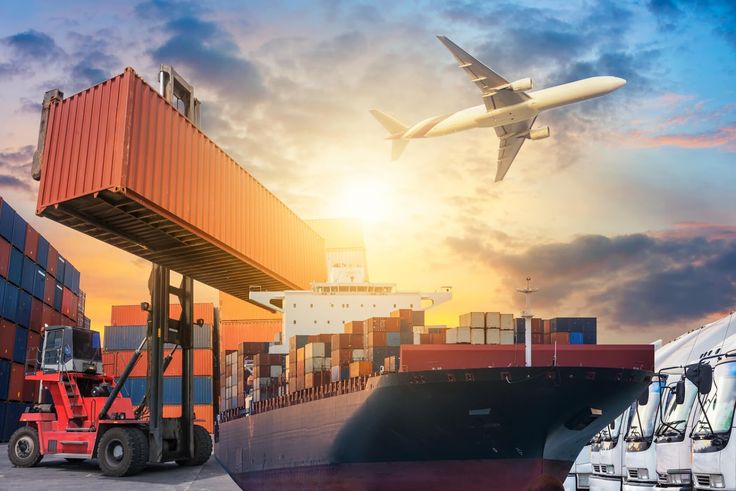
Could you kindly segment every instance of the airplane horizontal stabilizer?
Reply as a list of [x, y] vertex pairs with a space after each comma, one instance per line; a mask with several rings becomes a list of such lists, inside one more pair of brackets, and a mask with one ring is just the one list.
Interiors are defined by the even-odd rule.
[[370, 112], [376, 119], [390, 134], [388, 138], [392, 140], [392, 160], [397, 160], [401, 155], [408, 144], [409, 140], [401, 138], [408, 128], [408, 127], [393, 117], [373, 108]]

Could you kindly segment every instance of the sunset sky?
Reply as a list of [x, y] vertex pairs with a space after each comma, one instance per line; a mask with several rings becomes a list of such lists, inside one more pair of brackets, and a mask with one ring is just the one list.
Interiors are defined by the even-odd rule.
[[[109, 322], [110, 305], [145, 300], [148, 263], [34, 215], [37, 186], [28, 169], [37, 138], [40, 104], [45, 90], [59, 87], [67, 96], [131, 67], [152, 83], [161, 63], [171, 64], [193, 84], [202, 104], [203, 130], [303, 218], [353, 217], [363, 219], [371, 280], [397, 283], [401, 290], [433, 290], [447, 284], [454, 287], [455, 300], [433, 311], [431, 323], [454, 323], [459, 313], [471, 310], [521, 311], [522, 300], [514, 291], [529, 274], [540, 289], [534, 308], [540, 316], [597, 315], [601, 341], [630, 342], [669, 338], [734, 309], [736, 298], [736, 4], [728, 1], [418, 2], [127, 2], [71, 1], [56, 3], [29, 0], [0, 4], [0, 193], [80, 269], [94, 328]], [[392, 163], [385, 131], [367, 112], [375, 107], [409, 123], [482, 103], [478, 92], [435, 36], [446, 35], [510, 81], [532, 76], [536, 89], [599, 74], [626, 78], [629, 84], [611, 95], [542, 114], [536, 125], [550, 125], [552, 138], [526, 143], [503, 183], [493, 183], [498, 141], [493, 131], [479, 129], [410, 144], [400, 160]], [[198, 300], [216, 301], [216, 292], [201, 287]]]

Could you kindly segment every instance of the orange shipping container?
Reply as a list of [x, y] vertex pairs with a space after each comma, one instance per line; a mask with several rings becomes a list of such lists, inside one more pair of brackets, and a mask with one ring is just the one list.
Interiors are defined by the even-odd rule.
[[[214, 433], [214, 412], [212, 405], [205, 405], [197, 404], [199, 405], [194, 405], [195, 423], [204, 427], [210, 433]], [[177, 418], [181, 416], [181, 406], [177, 405], [163, 405], [163, 418]]]
[[365, 323], [365, 331], [369, 333], [374, 332], [400, 332], [401, 323], [399, 318], [395, 317], [374, 317], [366, 320]]
[[344, 332], [350, 334], [364, 334], [364, 321], [352, 321], [344, 324]]
[[363, 348], [363, 336], [359, 334], [332, 334], [330, 343], [332, 350], [353, 349], [358, 349]]
[[[111, 326], [118, 326], [146, 325], [148, 317], [148, 312], [142, 310], [139, 305], [118, 305], [112, 306], [111, 315]], [[211, 303], [194, 303], [194, 320], [203, 319], [205, 324], [212, 325], [214, 322], [214, 305]], [[170, 317], [175, 319], [179, 317], [181, 309], [179, 304], [172, 304], [170, 307]]]
[[[118, 377], [123, 371], [132, 357], [134, 351], [123, 351], [107, 352], [103, 352], [103, 364], [105, 373]], [[213, 364], [212, 351], [205, 349], [193, 349], [194, 369], [194, 376], [212, 376], [213, 372]], [[165, 373], [165, 376], [182, 376], [182, 351], [177, 349]], [[130, 375], [132, 377], [145, 377], [147, 373], [148, 361], [147, 352], [143, 352]]]
[[371, 361], [355, 361], [350, 364], [350, 377], [353, 378], [372, 374], [373, 366]]
[[[258, 285], [267, 290], [304, 289], [313, 281], [323, 281], [326, 275], [324, 241], [318, 234], [137, 75], [130, 67], [124, 73], [51, 105], [41, 162], [41, 181], [38, 196], [37, 213], [107, 242], [143, 258], [165, 266], [242, 299], [247, 299], [251, 285]], [[299, 254], [293, 252], [293, 244], [299, 244]]]
[[220, 348], [223, 350], [228, 349], [237, 349], [240, 344], [244, 342], [250, 342], [273, 343], [276, 336], [280, 335], [282, 328], [282, 321], [277, 319], [270, 319], [266, 320], [252, 320], [220, 321]]
[[387, 332], [369, 332], [368, 336], [367, 347], [383, 347], [387, 346]]

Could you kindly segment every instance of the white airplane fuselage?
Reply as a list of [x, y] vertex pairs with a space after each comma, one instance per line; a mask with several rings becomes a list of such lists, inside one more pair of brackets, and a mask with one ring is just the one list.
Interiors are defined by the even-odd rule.
[[432, 117], [419, 122], [409, 128], [398, 137], [402, 139], [412, 139], [442, 136], [474, 128], [482, 128], [503, 126], [530, 119], [538, 115], [542, 111], [601, 96], [612, 92], [625, 84], [625, 80], [610, 76], [598, 76], [584, 79], [528, 93], [529, 99], [517, 104], [489, 111], [484, 104], [472, 107], [447, 115]]

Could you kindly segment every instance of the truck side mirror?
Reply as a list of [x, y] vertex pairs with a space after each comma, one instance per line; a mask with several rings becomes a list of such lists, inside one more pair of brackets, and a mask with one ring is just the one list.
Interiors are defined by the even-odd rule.
[[686, 367], [685, 374], [686, 378], [690, 380], [697, 388], [700, 394], [705, 395], [709, 393], [711, 389], [713, 381], [713, 369], [711, 365], [703, 363], [699, 363], [699, 364]]
[[685, 402], [685, 380], [681, 380], [676, 383], [675, 388], [675, 404], [680, 405]]
[[646, 388], [640, 395], [638, 399], [638, 404], [641, 406], [646, 406], [648, 402], [649, 398], [649, 388]]
[[616, 425], [615, 420], [615, 418], [609, 425], [609, 426], [611, 430], [611, 431], [615, 430]]

